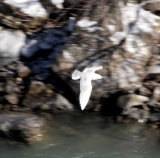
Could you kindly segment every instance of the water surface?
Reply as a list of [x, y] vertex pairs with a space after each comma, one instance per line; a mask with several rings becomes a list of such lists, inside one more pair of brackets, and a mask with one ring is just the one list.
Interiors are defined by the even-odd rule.
[[160, 156], [160, 149], [159, 151], [160, 143], [160, 134], [159, 130], [151, 128], [148, 126], [136, 123], [128, 124], [116, 123], [105, 117], [99, 116], [96, 114], [74, 114], [70, 115], [64, 114], [56, 114], [52, 116], [53, 120], [50, 124], [49, 134], [46, 136], [44, 140], [29, 146], [24, 145], [19, 143], [8, 141], [1, 139], [0, 142], [0, 158], [57, 158], [152, 158], [150, 157], [159, 158]]

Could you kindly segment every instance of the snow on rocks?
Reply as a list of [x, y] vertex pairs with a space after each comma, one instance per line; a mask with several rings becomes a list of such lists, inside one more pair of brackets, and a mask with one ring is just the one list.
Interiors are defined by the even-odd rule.
[[0, 29], [0, 40], [1, 38], [0, 47], [0, 57], [18, 57], [19, 55], [20, 50], [21, 50], [25, 43], [25, 38], [26, 38], [25, 34], [19, 31], [12, 31], [4, 30]]
[[106, 25], [106, 27], [110, 32], [114, 32], [116, 29], [115, 25]]
[[77, 26], [82, 27], [80, 28], [85, 28], [90, 27], [98, 23], [95, 21], [90, 21], [87, 17], [85, 18], [84, 18], [80, 20], [77, 22]]
[[62, 9], [63, 8], [63, 4], [64, 0], [51, 0], [51, 3], [55, 5], [57, 8]]
[[121, 40], [125, 38], [126, 38], [126, 48], [128, 52], [133, 53], [141, 53], [144, 55], [149, 53], [149, 51], [147, 48], [147, 43], [143, 42], [141, 37], [138, 36], [138, 34], [153, 34], [155, 27], [156, 27], [160, 26], [158, 20], [160, 20], [160, 18], [157, 16], [148, 11], [144, 10], [141, 6], [141, 5], [131, 3], [127, 3], [127, 5], [122, 4], [124, 3], [119, 3], [120, 9], [121, 9], [123, 28], [125, 29], [121, 32], [117, 32], [109, 38], [110, 40], [116, 44], [120, 43]]
[[47, 16], [47, 12], [46, 11], [43, 7], [39, 1], [40, 0], [4, 0], [4, 2], [10, 5], [12, 5], [18, 8], [24, 13], [30, 15], [28, 16], [37, 17], [45, 17]]
[[102, 31], [105, 30], [101, 27], [94, 26], [99, 22], [95, 21], [88, 20], [90, 19], [87, 17], [85, 17], [83, 18], [77, 22], [77, 26], [81, 28], [83, 30], [87, 30], [89, 32]]

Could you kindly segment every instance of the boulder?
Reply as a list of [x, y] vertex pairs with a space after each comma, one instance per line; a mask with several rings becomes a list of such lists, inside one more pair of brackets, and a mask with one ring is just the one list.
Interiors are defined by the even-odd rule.
[[130, 108], [132, 109], [129, 109], [123, 112], [123, 115], [126, 115], [130, 118], [134, 118], [136, 120], [140, 123], [145, 123], [149, 121], [151, 116], [150, 117], [150, 113], [147, 111], [143, 109], [134, 108]]
[[59, 111], [73, 111], [74, 109], [74, 105], [68, 101], [65, 97], [57, 93], [55, 93], [50, 85], [46, 85], [42, 82], [38, 81], [32, 81], [28, 91], [26, 95], [25, 95], [23, 100], [22, 103], [23, 106], [28, 107], [31, 109], [46, 111], [50, 112], [54, 112], [58, 110]]
[[156, 112], [158, 113], [152, 113], [149, 119], [150, 122], [159, 122], [160, 120], [160, 113]]
[[31, 71], [27, 66], [20, 65], [22, 66], [20, 67], [19, 67], [17, 71], [18, 71], [17, 74], [18, 72], [18, 77], [23, 78], [28, 77], [30, 75]]
[[26, 142], [27, 143], [31, 143], [37, 140], [40, 140], [43, 136], [45, 124], [45, 120], [34, 115], [18, 115], [6, 114], [8, 115], [1, 114], [0, 117], [0, 136], [3, 137], [4, 137], [18, 141]]
[[141, 106], [139, 105], [143, 106], [145, 102], [149, 101], [149, 98], [145, 96], [138, 95], [132, 94], [127, 94], [129, 95], [124, 95], [119, 97], [117, 101], [118, 108], [119, 107], [122, 109], [129, 109], [135, 106]]
[[13, 93], [11, 94], [5, 95], [5, 99], [11, 104], [16, 105], [14, 104], [18, 104], [19, 100], [17, 94]]

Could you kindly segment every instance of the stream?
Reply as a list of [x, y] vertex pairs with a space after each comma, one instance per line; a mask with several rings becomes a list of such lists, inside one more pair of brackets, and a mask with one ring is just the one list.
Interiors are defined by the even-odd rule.
[[9, 141], [2, 139], [0, 141], [0, 158], [12, 158], [10, 157], [18, 158], [152, 158], [150, 157], [158, 158], [160, 154], [159, 146], [160, 144], [160, 130], [152, 128], [147, 125], [139, 124], [135, 122], [130, 124], [124, 123], [117, 123], [107, 117], [103, 117], [97, 114], [83, 113], [81, 114], [77, 113], [75, 114], [54, 114], [50, 119], [49, 131], [42, 141], [37, 142], [32, 145], [25, 145], [20, 143]]

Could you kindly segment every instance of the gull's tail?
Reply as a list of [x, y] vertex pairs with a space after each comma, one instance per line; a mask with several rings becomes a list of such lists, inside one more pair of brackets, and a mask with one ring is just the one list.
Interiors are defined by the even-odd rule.
[[90, 89], [89, 91], [82, 91], [80, 94], [80, 99], [79, 97], [80, 102], [81, 110], [85, 110], [84, 109], [86, 106], [89, 100], [91, 93]]

